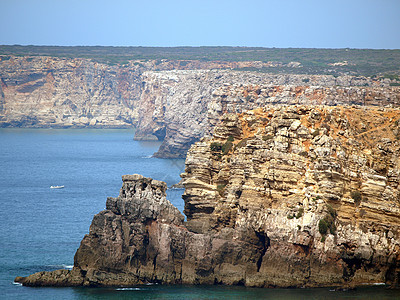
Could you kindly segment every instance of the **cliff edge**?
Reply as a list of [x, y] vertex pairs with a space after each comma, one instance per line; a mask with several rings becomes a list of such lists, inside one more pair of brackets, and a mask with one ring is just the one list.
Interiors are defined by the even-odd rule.
[[398, 286], [400, 267], [400, 188], [400, 110], [385, 108], [310, 106], [272, 106], [236, 114], [226, 114], [215, 128], [213, 138], [205, 138], [192, 146], [188, 153], [185, 172], [182, 176], [186, 190], [184, 195], [186, 220], [165, 198], [166, 184], [137, 174], [123, 176], [123, 185], [117, 198], [108, 198], [106, 210], [96, 215], [75, 256], [73, 271], [63, 270], [36, 273], [27, 277], [16, 277], [16, 281], [28, 286], [125, 286], [150, 282], [177, 284], [221, 284], [263, 287], [298, 287], [343, 286], [382, 283]]

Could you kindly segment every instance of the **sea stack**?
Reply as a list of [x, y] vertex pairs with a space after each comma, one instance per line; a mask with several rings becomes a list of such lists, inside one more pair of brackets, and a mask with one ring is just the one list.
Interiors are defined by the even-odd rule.
[[302, 105], [280, 106], [274, 105], [235, 114], [225, 114], [216, 126], [212, 138], [203, 138], [191, 147], [186, 158], [186, 168], [183, 174], [186, 222], [183, 215], [166, 199], [166, 184], [140, 175], [126, 175], [122, 177], [123, 183], [118, 198], [108, 198], [106, 209], [95, 216], [88, 232], [76, 253], [73, 269], [37, 273], [27, 277], [17, 277], [16, 281], [28, 286], [127, 286], [152, 282], [168, 284], [221, 284], [260, 287], [298, 287], [353, 286], [364, 284], [387, 283], [397, 288], [400, 271], [400, 109], [356, 106], [314, 106]]

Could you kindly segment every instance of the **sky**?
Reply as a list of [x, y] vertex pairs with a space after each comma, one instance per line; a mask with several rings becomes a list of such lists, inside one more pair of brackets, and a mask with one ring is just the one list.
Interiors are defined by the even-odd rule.
[[80, 45], [123, 46], [234, 46], [291, 48], [353, 48], [400, 49], [400, 0], [243, 0], [112, 0], [0, 0], [0, 45], [49, 45], [72, 46]]

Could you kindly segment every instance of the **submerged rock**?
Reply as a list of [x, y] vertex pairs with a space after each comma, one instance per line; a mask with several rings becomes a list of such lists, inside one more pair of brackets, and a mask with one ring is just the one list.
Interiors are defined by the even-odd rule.
[[186, 223], [183, 216], [166, 198], [166, 184], [140, 175], [124, 175], [119, 197], [107, 199], [106, 210], [96, 215], [75, 256], [73, 269], [37, 273], [27, 277], [18, 277], [14, 280], [28, 286], [126, 286], [151, 282], [170, 284], [220, 284], [262, 287], [299, 287], [338, 286], [344, 287], [385, 282], [398, 287], [400, 268], [400, 138], [398, 132], [400, 109], [376, 108], [309, 106], [273, 106], [237, 114], [227, 114], [215, 128], [213, 138], [205, 138], [191, 147], [186, 160], [186, 168], [183, 177], [186, 190], [184, 194]]

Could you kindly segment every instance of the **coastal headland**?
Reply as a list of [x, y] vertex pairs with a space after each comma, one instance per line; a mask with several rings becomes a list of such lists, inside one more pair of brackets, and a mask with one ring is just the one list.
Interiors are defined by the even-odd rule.
[[94, 216], [89, 232], [83, 239], [75, 255], [73, 269], [38, 273], [25, 277], [18, 277], [14, 280], [28, 286], [127, 286], [146, 283], [181, 284], [219, 284], [261, 287], [317, 287], [328, 286], [351, 287], [364, 284], [387, 284], [395, 287], [399, 286], [400, 222], [400, 110], [396, 108], [369, 106], [280, 105], [276, 104], [236, 113], [226, 113], [215, 124], [211, 135], [202, 138], [189, 148], [183, 180], [186, 222], [183, 215], [166, 199], [166, 184], [140, 175], [126, 175], [122, 177], [123, 184], [118, 197], [107, 199], [106, 209]]

